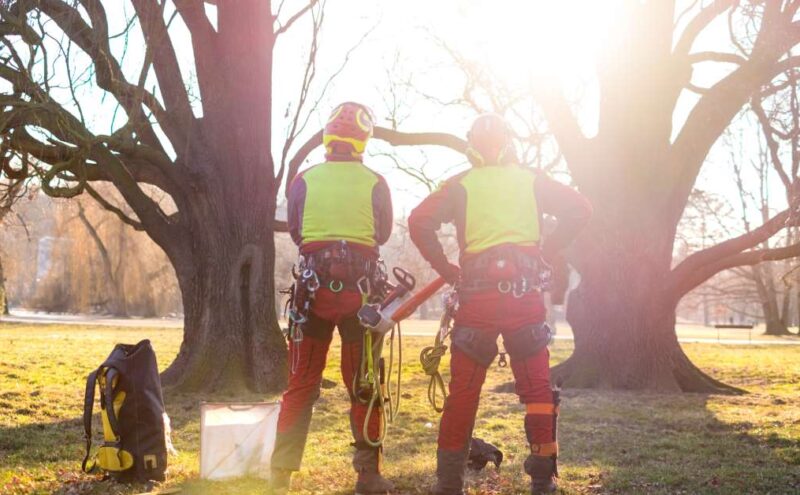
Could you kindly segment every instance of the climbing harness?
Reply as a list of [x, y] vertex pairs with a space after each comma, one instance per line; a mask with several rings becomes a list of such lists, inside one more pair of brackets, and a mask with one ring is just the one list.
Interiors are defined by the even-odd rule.
[[304, 337], [303, 326], [308, 320], [311, 305], [320, 286], [320, 280], [312, 265], [308, 264], [305, 257], [301, 256], [298, 264], [299, 270], [294, 266], [291, 271], [295, 282], [289, 289], [281, 292], [289, 294], [284, 312], [288, 319], [288, 326], [284, 333], [285, 337], [292, 343], [292, 351], [290, 355], [290, 367], [292, 375], [296, 372], [299, 364], [300, 355], [299, 348]]
[[440, 407], [437, 403], [437, 394], [441, 393], [443, 402], [447, 398], [447, 393], [444, 381], [439, 371], [441, 359], [446, 353], [448, 347], [444, 344], [452, 329], [452, 319], [458, 304], [458, 293], [456, 288], [443, 295], [443, 301], [445, 309], [440, 321], [440, 325], [433, 346], [424, 347], [420, 354], [420, 362], [426, 375], [430, 376], [430, 380], [428, 388], [428, 400], [436, 412], [443, 412], [443, 405]]
[[549, 290], [552, 282], [552, 267], [539, 255], [533, 256], [503, 249], [499, 249], [493, 252], [482, 254], [465, 264], [463, 280], [459, 287], [459, 291], [464, 294], [496, 290], [502, 294], [510, 294], [516, 298], [520, 298], [531, 292]]
[[[359, 289], [365, 302], [371, 302], [375, 299], [380, 300], [385, 289], [385, 283], [388, 277], [383, 259], [372, 260], [351, 249], [345, 240], [330, 247], [317, 252], [301, 255], [292, 270], [294, 282], [290, 288], [280, 292], [289, 296], [283, 313], [288, 318], [288, 326], [284, 332], [285, 337], [293, 344], [290, 356], [290, 370], [293, 375], [296, 371], [300, 360], [299, 349], [304, 337], [303, 326], [308, 320], [313, 302], [319, 289], [324, 287], [336, 294], [347, 288]], [[366, 285], [366, 291], [362, 290], [362, 284]]]

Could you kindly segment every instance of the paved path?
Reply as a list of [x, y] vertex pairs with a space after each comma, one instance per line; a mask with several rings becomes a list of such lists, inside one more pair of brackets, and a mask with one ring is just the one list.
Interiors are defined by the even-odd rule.
[[10, 316], [3, 316], [0, 321], [5, 322], [36, 324], [50, 324], [92, 326], [106, 326], [148, 328], [183, 328], [183, 318], [117, 318], [94, 315], [57, 314], [33, 312], [21, 310], [12, 310]]
[[[172, 328], [179, 329], [183, 327], [183, 318], [115, 318], [91, 315], [76, 315], [41, 313], [18, 310], [13, 310], [10, 316], [1, 317], [0, 321], [5, 322], [36, 324], [48, 324], [94, 326], [130, 327], [141, 328]], [[727, 345], [800, 345], [800, 338], [794, 337], [763, 339], [755, 338], [751, 340], [724, 338], [720, 339], [679, 335], [679, 342], [684, 343], [703, 343]], [[432, 337], [436, 331], [436, 324], [422, 324], [414, 324], [411, 329], [406, 328], [403, 332], [403, 336], [417, 336]], [[558, 340], [573, 340], [573, 336], [566, 333], [553, 337]], [[419, 328], [423, 326], [431, 328]]]

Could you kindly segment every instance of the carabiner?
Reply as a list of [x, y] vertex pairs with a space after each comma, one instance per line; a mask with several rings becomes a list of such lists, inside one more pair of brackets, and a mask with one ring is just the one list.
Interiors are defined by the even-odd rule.
[[311, 271], [311, 276], [306, 279], [306, 287], [308, 291], [312, 294], [318, 290], [320, 286], [320, 282], [318, 277], [315, 271]]
[[330, 291], [334, 293], [338, 293], [343, 290], [344, 286], [343, 282], [340, 280], [334, 280], [330, 282], [328, 287]]
[[369, 296], [371, 293], [371, 287], [370, 280], [366, 276], [362, 276], [357, 282], [356, 284], [359, 291], [362, 296]]

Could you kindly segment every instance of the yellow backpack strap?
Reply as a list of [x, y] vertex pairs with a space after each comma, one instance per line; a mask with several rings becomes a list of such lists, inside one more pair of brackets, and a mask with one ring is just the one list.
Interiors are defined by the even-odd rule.
[[82, 470], [86, 473], [92, 472], [96, 467], [96, 462], [93, 463], [92, 466], [87, 468], [92, 444], [92, 421], [95, 391], [97, 375], [97, 370], [89, 374], [87, 380], [85, 393], [84, 410], [83, 418], [86, 444], [86, 453], [82, 463]]
[[119, 426], [114, 407], [115, 387], [119, 380], [119, 372], [114, 367], [106, 367], [105, 378], [105, 386], [103, 391], [103, 395], [105, 407], [105, 412], [110, 426], [114, 436], [118, 443], [120, 438], [119, 431]]

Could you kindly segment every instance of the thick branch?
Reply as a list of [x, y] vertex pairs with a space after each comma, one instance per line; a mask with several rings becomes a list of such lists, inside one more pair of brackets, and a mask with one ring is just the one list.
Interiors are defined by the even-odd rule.
[[190, 32], [197, 73], [198, 84], [203, 102], [213, 97], [215, 84], [215, 71], [218, 67], [215, 55], [217, 48], [217, 34], [207, 15], [202, 1], [192, 0], [173, 0], [180, 15]]
[[127, 215], [119, 208], [112, 204], [101, 195], [97, 190], [90, 186], [87, 186], [86, 190], [93, 199], [102, 207], [106, 210], [117, 216], [119, 220], [139, 231], [143, 231], [144, 229], [143, 225], [139, 222], [131, 218]]
[[[421, 133], [408, 133], [381, 127], [376, 127], [374, 137], [395, 146], [419, 146], [428, 145], [446, 147], [463, 154], [467, 148], [467, 142], [453, 134], [435, 132]], [[312, 151], [322, 144], [322, 131], [319, 131], [304, 143], [289, 163], [287, 175], [287, 185], [291, 182], [296, 175], [301, 165]]]
[[[132, 0], [135, 9], [140, 20], [146, 42], [153, 52], [153, 65], [161, 93], [164, 99], [166, 110], [172, 114], [175, 124], [187, 130], [193, 117], [189, 97], [181, 73], [174, 47], [163, 18], [163, 6], [167, 3], [164, 1], [160, 7], [156, 0]], [[176, 146], [176, 152], [180, 147]]]
[[558, 142], [560, 151], [564, 156], [569, 167], [575, 173], [574, 167], [582, 163], [581, 156], [585, 152], [588, 141], [581, 130], [576, 117], [570, 107], [562, 93], [556, 87], [534, 91], [536, 99], [541, 106], [552, 132]]
[[776, 261], [794, 258], [800, 256], [800, 242], [792, 245], [779, 248], [769, 248], [750, 251], [739, 253], [725, 258], [719, 259], [701, 269], [687, 275], [682, 279], [678, 285], [674, 286], [673, 295], [678, 299], [702, 283], [718, 273], [727, 269], [744, 266], [751, 266], [768, 261]]
[[674, 53], [679, 56], [688, 55], [695, 41], [702, 31], [720, 15], [736, 4], [739, 0], [716, 0], [708, 6], [702, 9], [687, 25], [675, 46]]
[[676, 288], [683, 286], [686, 280], [692, 279], [696, 273], [704, 272], [708, 266], [713, 266], [722, 260], [737, 255], [766, 241], [786, 226], [786, 222], [790, 217], [790, 212], [786, 210], [778, 214], [759, 227], [740, 236], [722, 242], [718, 244], [692, 254], [685, 259], [671, 271], [669, 286]]
[[792, 182], [783, 167], [780, 157], [779, 144], [773, 135], [772, 127], [762, 105], [762, 102], [757, 98], [753, 98], [751, 106], [759, 121], [767, 144], [771, 161], [774, 169], [780, 178], [788, 192], [792, 190]]
[[747, 59], [739, 55], [731, 53], [707, 51], [697, 52], [688, 55], [687, 59], [690, 64], [694, 64], [708, 62], [726, 63], [740, 65], [747, 63]]

